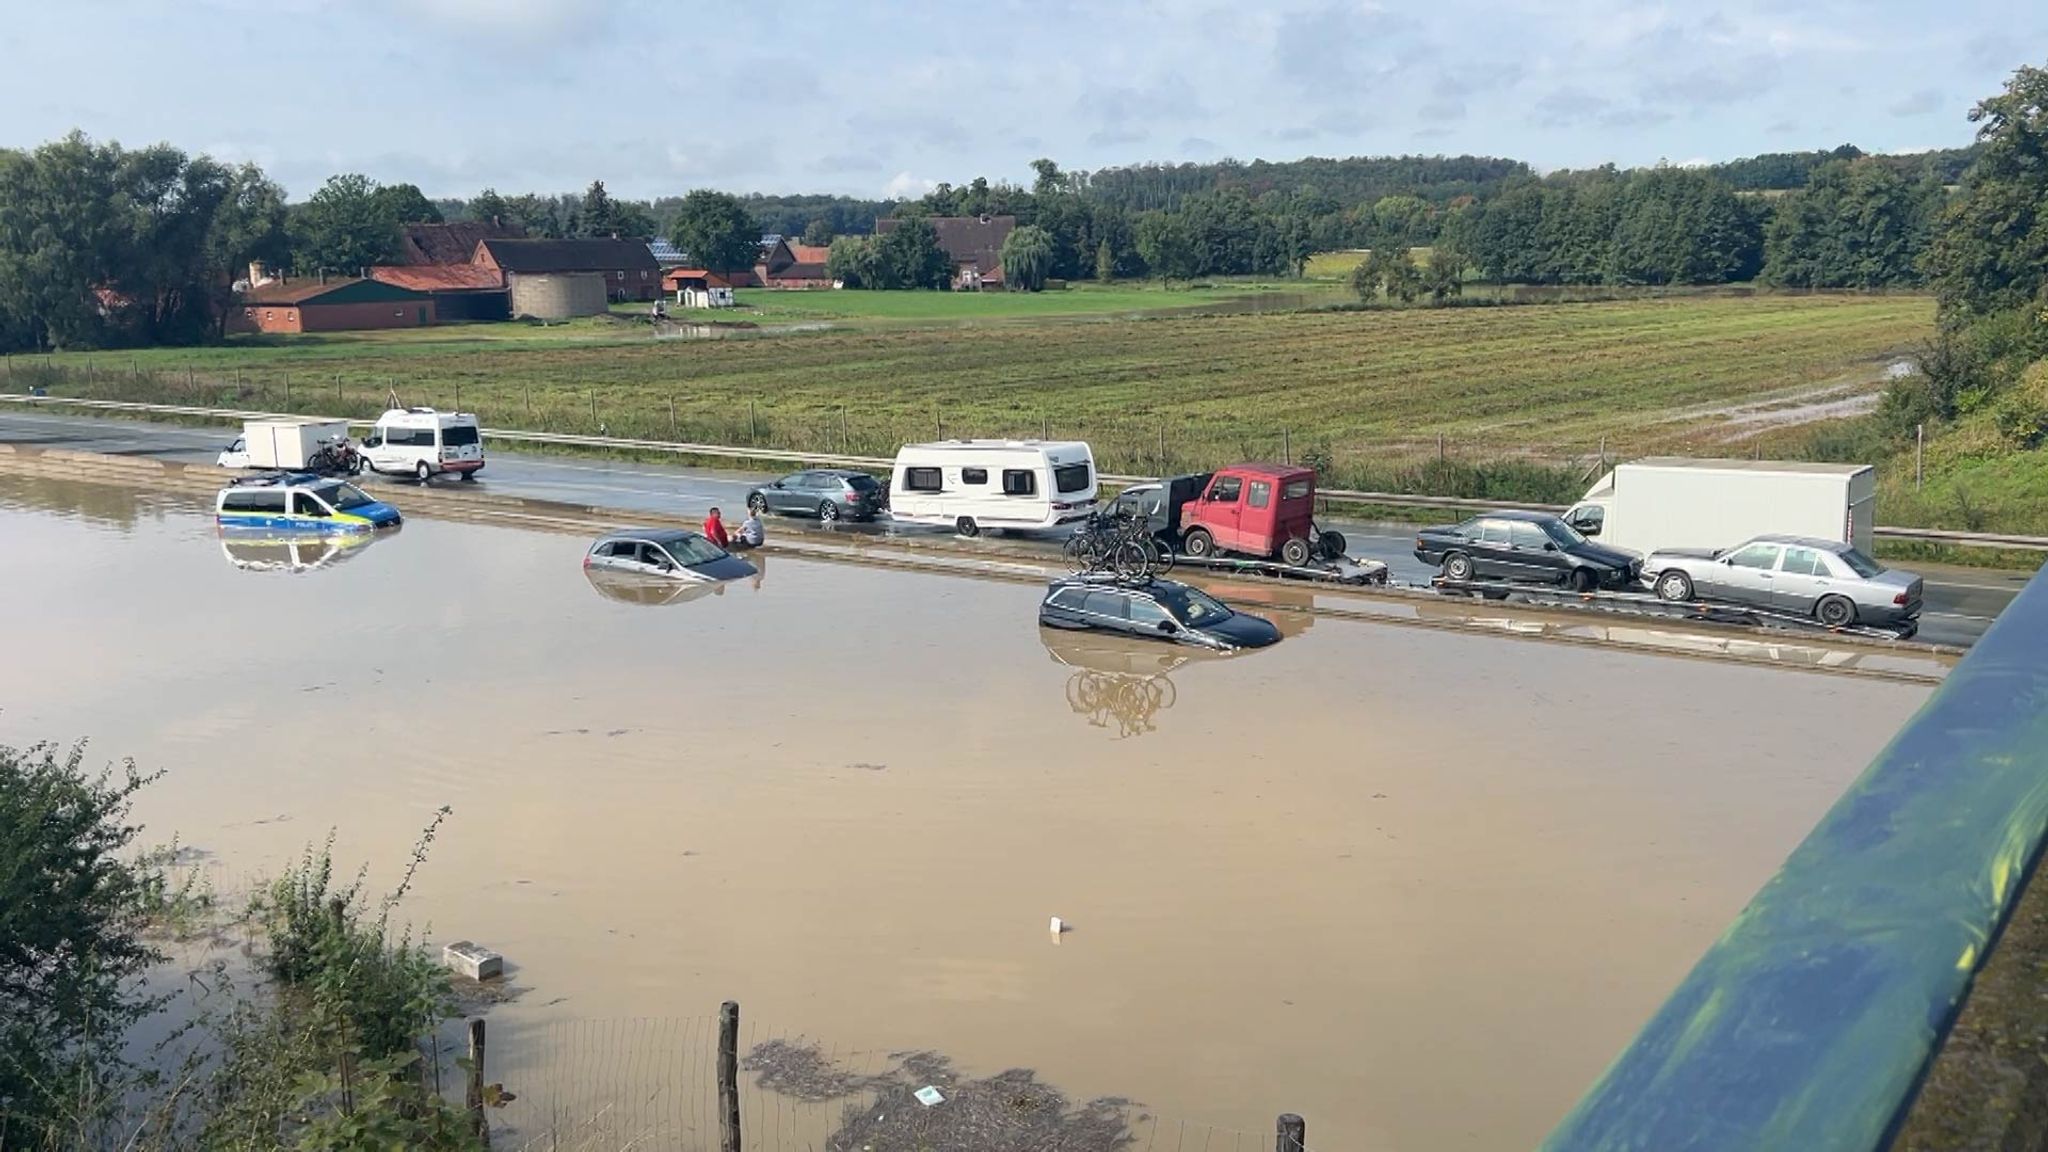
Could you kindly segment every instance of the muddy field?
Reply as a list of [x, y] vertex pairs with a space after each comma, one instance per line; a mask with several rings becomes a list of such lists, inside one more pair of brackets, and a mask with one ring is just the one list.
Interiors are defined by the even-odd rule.
[[[505, 952], [523, 995], [491, 1009], [492, 1051], [532, 1117], [675, 1092], [674, 1127], [707, 1087], [690, 1059], [720, 999], [744, 1003], [752, 1041], [805, 1036], [886, 1103], [941, 1067], [967, 1085], [970, 1118], [1022, 1099], [1099, 1125], [1100, 1101], [1228, 1144], [1270, 1137], [1274, 1113], [1303, 1112], [1319, 1147], [1447, 1149], [1529, 1146], [1563, 1113], [1927, 689], [1328, 619], [1294, 621], [1280, 647], [1228, 661], [1041, 637], [1032, 586], [768, 557], [761, 579], [693, 597], [592, 584], [579, 567], [582, 539], [424, 520], [357, 550], [226, 548], [189, 500], [0, 479], [1, 742], [91, 737], [94, 754], [168, 770], [140, 807], [150, 835], [205, 851], [223, 889], [245, 885], [335, 830], [337, 858], [369, 862], [372, 886], [390, 883], [435, 808], [455, 808], [403, 908], [438, 941], [466, 937]], [[904, 1117], [822, 1102], [823, 1129], [893, 1140]], [[785, 1072], [831, 1075], [781, 1052]], [[657, 1054], [620, 1058], [621, 1036]]]

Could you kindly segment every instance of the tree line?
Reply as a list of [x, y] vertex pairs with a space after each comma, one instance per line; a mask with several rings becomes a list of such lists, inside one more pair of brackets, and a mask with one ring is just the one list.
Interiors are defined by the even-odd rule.
[[910, 200], [724, 194], [707, 190], [644, 202], [615, 197], [597, 180], [579, 194], [504, 194], [489, 188], [468, 199], [431, 200], [412, 184], [380, 185], [358, 174], [338, 174], [297, 204], [255, 165], [228, 166], [163, 145], [132, 151], [76, 134], [29, 151], [0, 151], [0, 349], [83, 348], [218, 339], [234, 280], [252, 259], [309, 274], [322, 269], [350, 274], [395, 258], [406, 224], [488, 220], [540, 237], [666, 237], [705, 266], [728, 271], [752, 266], [761, 235], [774, 233], [837, 249], [830, 273], [851, 286], [944, 286], [947, 277], [920, 227], [893, 238], [872, 236], [878, 217], [1006, 215], [1028, 230], [1004, 264], [1013, 287], [1059, 280], [1300, 275], [1310, 252], [1346, 249], [1444, 249], [1417, 271], [1447, 266], [1462, 279], [1535, 284], [1712, 284], [1755, 280], [1788, 287], [1867, 288], [1922, 285], [1933, 232], [1965, 164], [1986, 146], [1902, 156], [1868, 156], [1848, 146], [1825, 152], [1773, 154], [1706, 168], [1599, 169], [1538, 175], [1521, 162], [1487, 157], [1396, 157], [1134, 166], [1079, 173], [1039, 158], [1030, 187], [979, 178]]

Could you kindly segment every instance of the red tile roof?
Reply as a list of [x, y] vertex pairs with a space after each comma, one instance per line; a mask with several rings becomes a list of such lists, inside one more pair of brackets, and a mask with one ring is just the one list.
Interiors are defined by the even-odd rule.
[[504, 290], [502, 273], [485, 266], [466, 264], [407, 266], [377, 266], [369, 270], [370, 278], [380, 282], [419, 291], [449, 291]]
[[478, 242], [487, 239], [524, 238], [524, 230], [515, 226], [501, 225], [486, 221], [466, 221], [446, 224], [412, 224], [404, 227], [398, 262], [409, 265], [451, 265], [469, 263]]
[[829, 246], [808, 245], [790, 241], [787, 246], [796, 263], [823, 265], [828, 260], [830, 252]]

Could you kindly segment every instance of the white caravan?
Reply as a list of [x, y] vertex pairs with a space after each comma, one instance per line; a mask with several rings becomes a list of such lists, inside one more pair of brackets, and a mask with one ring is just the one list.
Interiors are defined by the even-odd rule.
[[411, 475], [422, 482], [441, 473], [454, 473], [469, 481], [484, 465], [479, 422], [473, 414], [438, 411], [428, 406], [385, 411], [363, 442], [362, 454], [370, 470], [388, 474]]
[[1098, 488], [1092, 453], [1087, 443], [1026, 440], [957, 440], [904, 446], [895, 458], [890, 491], [890, 517], [897, 522], [952, 526], [962, 535], [973, 536], [985, 529], [1040, 530], [1089, 517], [1096, 509]]

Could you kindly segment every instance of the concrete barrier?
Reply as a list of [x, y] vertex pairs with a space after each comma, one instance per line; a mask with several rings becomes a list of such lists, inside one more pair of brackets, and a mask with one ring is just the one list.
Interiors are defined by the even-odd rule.
[[1749, 1152], [1756, 1149], [1867, 1152], [1883, 1147], [2040, 854], [2048, 821], [2048, 584], [2037, 574], [1922, 708], [1801, 844], [1543, 1146], [1549, 1152]]

